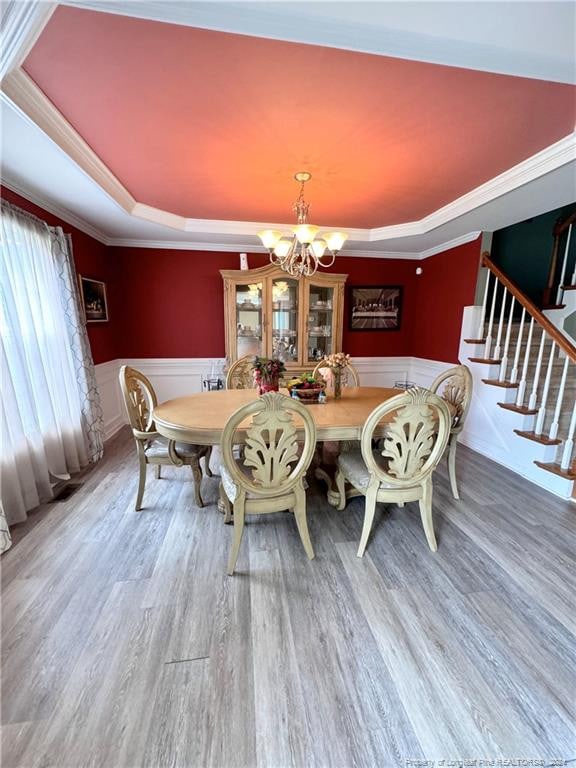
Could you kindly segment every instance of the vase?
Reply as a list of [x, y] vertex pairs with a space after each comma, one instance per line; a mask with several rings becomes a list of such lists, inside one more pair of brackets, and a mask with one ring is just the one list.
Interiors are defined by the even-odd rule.
[[273, 391], [279, 391], [279, 379], [274, 379], [269, 381], [264, 381], [262, 380], [258, 382], [258, 394], [261, 395]]
[[334, 395], [334, 399], [340, 399], [342, 394], [342, 383], [341, 368], [334, 368], [333, 371]]

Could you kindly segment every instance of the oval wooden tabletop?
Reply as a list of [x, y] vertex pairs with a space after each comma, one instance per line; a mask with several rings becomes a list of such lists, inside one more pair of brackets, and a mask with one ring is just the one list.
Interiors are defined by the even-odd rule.
[[[166, 401], [155, 408], [153, 416], [158, 432], [169, 439], [205, 445], [218, 445], [223, 429], [230, 415], [243, 405], [258, 397], [256, 390], [225, 390], [195, 394]], [[401, 393], [399, 389], [378, 387], [351, 387], [342, 389], [342, 398], [338, 400], [329, 397], [326, 403], [307, 405], [315, 421], [318, 441], [359, 439], [362, 427], [367, 417], [376, 406], [386, 400]]]

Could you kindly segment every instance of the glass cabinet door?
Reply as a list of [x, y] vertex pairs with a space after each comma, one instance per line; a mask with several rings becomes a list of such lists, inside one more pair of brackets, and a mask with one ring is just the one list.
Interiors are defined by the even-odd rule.
[[307, 361], [311, 363], [319, 361], [326, 355], [332, 354], [334, 350], [333, 340], [334, 336], [333, 320], [334, 316], [334, 288], [310, 284], [308, 298], [308, 338]]
[[278, 278], [272, 280], [272, 355], [286, 363], [298, 362], [299, 347], [298, 330], [298, 297], [299, 285], [297, 280], [288, 278]]
[[246, 356], [261, 356], [265, 353], [263, 348], [262, 315], [263, 284], [259, 283], [245, 285], [236, 285], [235, 303], [236, 307], [236, 330], [237, 350], [236, 359]]

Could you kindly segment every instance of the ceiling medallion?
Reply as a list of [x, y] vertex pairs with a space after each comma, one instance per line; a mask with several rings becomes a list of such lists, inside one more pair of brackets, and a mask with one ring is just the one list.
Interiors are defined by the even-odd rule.
[[[301, 184], [298, 198], [292, 207], [297, 217], [297, 226], [292, 229], [293, 235], [291, 239], [280, 231], [274, 230], [264, 230], [257, 233], [263, 244], [269, 251], [271, 263], [279, 267], [293, 277], [311, 276], [317, 271], [318, 267], [328, 268], [334, 263], [336, 255], [348, 237], [347, 233], [341, 232], [328, 232], [318, 238], [319, 227], [307, 223], [309, 204], [304, 201], [304, 186], [311, 178], [311, 173], [303, 171], [295, 174], [294, 179]], [[327, 263], [322, 260], [327, 250], [330, 255], [330, 259]]]

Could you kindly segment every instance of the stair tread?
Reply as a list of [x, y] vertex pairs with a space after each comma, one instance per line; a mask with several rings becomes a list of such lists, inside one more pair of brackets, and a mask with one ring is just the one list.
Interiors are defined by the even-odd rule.
[[473, 344], [485, 344], [486, 339], [464, 339], [465, 344], [466, 343]]
[[476, 357], [469, 357], [469, 362], [481, 363], [485, 364], [498, 365], [502, 362], [501, 359], [484, 358]]
[[560, 464], [552, 462], [546, 463], [547, 462], [533, 461], [537, 466], [552, 473], [563, 477], [570, 480], [576, 480], [576, 468], [574, 464], [567, 469], [562, 469]]
[[502, 382], [498, 380], [494, 379], [482, 379], [482, 382], [489, 385], [494, 386], [505, 388], [518, 388], [519, 384], [517, 383], [513, 383], [505, 381]]
[[536, 415], [539, 411], [536, 409], [531, 409], [526, 406], [518, 406], [514, 404], [510, 403], [503, 403], [499, 402], [498, 405], [502, 408], [508, 410], [525, 415]]
[[562, 440], [558, 439], [551, 439], [545, 435], [537, 435], [532, 431], [526, 431], [516, 429], [512, 430], [518, 435], [522, 437], [526, 438], [544, 445], [558, 445], [562, 443]]
[[565, 291], [568, 290], [576, 290], [576, 285], [564, 285], [560, 287], [562, 288], [561, 289]]
[[565, 308], [566, 304], [548, 304], [550, 305], [545, 305], [541, 308], [544, 310], [550, 310], [561, 309]]

